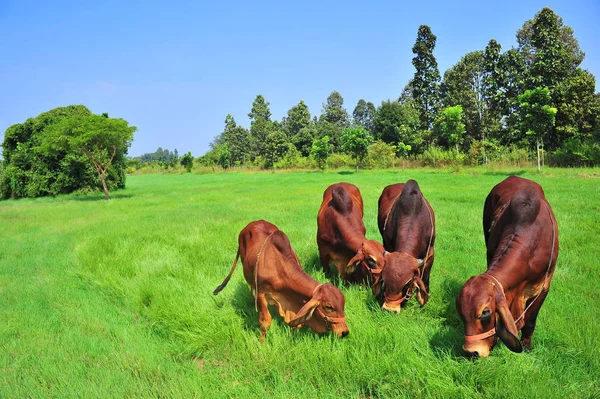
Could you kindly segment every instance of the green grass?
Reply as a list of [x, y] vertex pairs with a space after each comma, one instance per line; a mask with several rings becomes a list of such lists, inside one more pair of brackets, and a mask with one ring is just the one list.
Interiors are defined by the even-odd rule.
[[[600, 396], [600, 350], [599, 295], [600, 170], [547, 169], [540, 174], [532, 170], [498, 170], [475, 168], [452, 173], [446, 170], [413, 170], [345, 172], [227, 173], [208, 175], [145, 175], [128, 177], [128, 189], [114, 193], [112, 202], [103, 201], [103, 194], [0, 202], [0, 397], [246, 397], [319, 398], [468, 397], [587, 398]], [[235, 257], [238, 232], [253, 219], [269, 219], [287, 234], [305, 269], [320, 282], [326, 281], [317, 260], [316, 217], [324, 189], [334, 182], [349, 181], [360, 187], [365, 203], [365, 220], [368, 238], [380, 239], [376, 224], [377, 200], [385, 185], [415, 178], [437, 214], [436, 260], [431, 274], [431, 299], [422, 310], [413, 299], [399, 316], [382, 312], [365, 287], [343, 287], [350, 335], [342, 340], [303, 329], [294, 333], [276, 315], [265, 344], [260, 345], [257, 317], [249, 290], [239, 269], [223, 292], [215, 298], [211, 291], [224, 279]], [[481, 223], [483, 202], [489, 190], [511, 172], [541, 183], [559, 221], [560, 253], [551, 291], [540, 313], [531, 353], [514, 354], [500, 344], [487, 359], [471, 361], [461, 357], [462, 325], [455, 311], [455, 296], [466, 279], [485, 270], [485, 253]]]

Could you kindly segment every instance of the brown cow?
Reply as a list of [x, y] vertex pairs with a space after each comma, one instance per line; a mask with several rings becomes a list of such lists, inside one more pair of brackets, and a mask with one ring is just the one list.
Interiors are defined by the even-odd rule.
[[263, 342], [272, 320], [267, 304], [276, 305], [280, 314], [288, 325], [296, 329], [305, 325], [319, 333], [330, 331], [341, 337], [347, 336], [349, 332], [344, 315], [345, 297], [339, 289], [330, 284], [320, 284], [303, 270], [287, 236], [274, 225], [264, 220], [251, 222], [240, 232], [238, 240], [239, 244], [236, 258], [229, 273], [221, 285], [213, 292], [216, 296], [228, 283], [236, 267], [238, 259], [242, 258], [244, 276], [251, 288], [259, 315], [259, 324], [261, 332], [261, 342]]
[[[457, 297], [457, 309], [465, 327], [465, 343], [463, 348], [468, 355], [474, 357], [487, 357], [498, 336], [511, 351], [518, 352], [531, 349], [531, 341], [538, 313], [548, 293], [559, 250], [557, 222], [541, 187], [537, 183], [511, 175], [492, 189], [485, 202], [483, 216], [483, 225], [487, 251], [487, 272], [468, 279]], [[522, 328], [522, 337], [519, 343], [518, 332]]]
[[373, 291], [376, 296], [384, 295], [382, 309], [399, 313], [401, 308], [416, 290], [417, 300], [422, 307], [429, 299], [429, 278], [434, 259], [435, 227], [435, 215], [429, 203], [423, 196], [416, 180], [408, 180], [405, 184], [401, 183], [385, 187], [379, 199], [378, 225], [386, 251], [385, 256], [385, 266], [380, 275], [373, 286]]
[[365, 236], [366, 230], [363, 220], [363, 202], [359, 189], [354, 185], [347, 183], [338, 183], [328, 187], [324, 193], [322, 204], [318, 213], [317, 222], [318, 227], [317, 238], [321, 263], [326, 274], [330, 274], [329, 263], [334, 264], [342, 279], [349, 282], [362, 283], [371, 276], [370, 270], [383, 268], [383, 256], [384, 248], [380, 243], [373, 240], [367, 240]]

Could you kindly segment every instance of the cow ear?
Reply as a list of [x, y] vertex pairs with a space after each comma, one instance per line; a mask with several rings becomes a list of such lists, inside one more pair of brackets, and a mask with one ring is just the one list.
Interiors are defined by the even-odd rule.
[[496, 302], [496, 310], [497, 314], [496, 321], [496, 333], [509, 349], [514, 352], [518, 353], [522, 352], [522, 346], [518, 337], [518, 333], [514, 319], [507, 306], [503, 296], [499, 299], [497, 295]]
[[418, 290], [416, 296], [417, 300], [420, 305], [420, 306], [424, 306], [427, 302], [429, 298], [429, 295], [427, 291], [424, 283], [420, 277], [419, 276], [415, 276], [413, 280], [413, 283]]
[[354, 273], [359, 266], [363, 262], [364, 258], [362, 249], [357, 252], [357, 253], [348, 263], [346, 267], [346, 273], [349, 274]]
[[321, 296], [320, 289], [314, 295], [298, 312], [295, 319], [291, 320], [288, 324], [289, 326], [294, 328], [299, 326], [299, 325], [304, 323], [312, 318], [313, 314], [316, 309], [320, 304], [320, 300]]

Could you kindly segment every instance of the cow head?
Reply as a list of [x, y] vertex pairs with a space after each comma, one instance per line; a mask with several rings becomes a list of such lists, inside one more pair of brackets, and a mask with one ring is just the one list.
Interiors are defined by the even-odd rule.
[[389, 253], [385, 252], [385, 267], [382, 272], [381, 277], [373, 286], [373, 293], [378, 297], [383, 296], [383, 300], [382, 309], [397, 313], [401, 311], [401, 305], [416, 292], [416, 296], [419, 303], [422, 307], [428, 300], [428, 294], [425, 285], [420, 276], [420, 268], [423, 264], [423, 260], [415, 258], [408, 254], [400, 252], [395, 252]]
[[295, 319], [291, 320], [288, 324], [292, 327], [300, 327], [303, 323], [318, 333], [324, 333], [330, 331], [339, 337], [344, 337], [348, 335], [349, 331], [345, 319], [344, 309], [345, 305], [345, 298], [341, 291], [336, 287], [328, 283], [316, 286], [312, 296], [309, 300], [298, 312]]
[[467, 355], [475, 358], [488, 356], [495, 342], [495, 337], [498, 336], [512, 352], [521, 352], [522, 348], [518, 335], [514, 319], [508, 307], [503, 289], [492, 277], [483, 274], [469, 279], [462, 288], [457, 298], [456, 307], [465, 327], [465, 342], [463, 348]]
[[365, 240], [356, 254], [348, 263], [346, 267], [346, 273], [351, 274], [361, 270], [363, 274], [371, 276], [371, 270], [381, 270], [384, 265], [384, 258], [383, 254], [385, 250], [382, 244], [374, 240]]

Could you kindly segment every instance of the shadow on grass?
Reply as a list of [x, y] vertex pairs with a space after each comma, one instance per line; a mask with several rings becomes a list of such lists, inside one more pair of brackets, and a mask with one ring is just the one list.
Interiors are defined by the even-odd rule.
[[458, 358], [463, 358], [462, 346], [463, 342], [463, 326], [456, 309], [456, 298], [463, 284], [456, 280], [447, 280], [442, 283], [441, 292], [442, 302], [445, 306], [439, 315], [444, 318], [444, 326], [431, 338], [430, 343], [431, 348], [435, 355], [439, 357], [443, 357], [448, 354]]
[[[236, 287], [232, 303], [234, 310], [240, 317], [243, 321], [245, 330], [254, 332], [258, 338], [260, 336], [259, 319], [258, 313], [255, 308], [255, 302], [248, 285], [240, 282]], [[318, 334], [309, 328], [305, 327], [298, 329], [289, 328], [287, 324], [280, 315], [276, 307], [269, 304], [269, 311], [272, 317], [271, 329], [275, 324], [280, 329], [285, 330], [289, 330], [293, 340], [298, 340], [306, 336], [319, 337], [328, 335], [326, 334]], [[267, 331], [267, 340], [270, 333]]]
[[[104, 194], [94, 194], [92, 195], [85, 195], [72, 197], [71, 199], [75, 201], [87, 202], [94, 201], [106, 201]], [[122, 199], [135, 197], [132, 194], [118, 193], [114, 194], [110, 194], [110, 199]]]
[[[314, 276], [315, 273], [322, 272], [323, 270], [318, 253], [314, 252], [308, 259], [304, 264], [304, 270], [309, 274]], [[326, 278], [328, 282], [338, 287], [343, 283], [334, 266], [330, 265], [329, 273], [324, 273]]]
[[516, 171], [509, 172], [505, 171], [490, 171], [483, 173], [484, 175], [489, 176], [507, 176], [507, 177], [511, 175], [519, 176], [523, 175], [528, 172], [525, 170], [520, 170]]
[[355, 171], [339, 171], [341, 172], [337, 172], [337, 174], [342, 175], [352, 175], [356, 173]]

